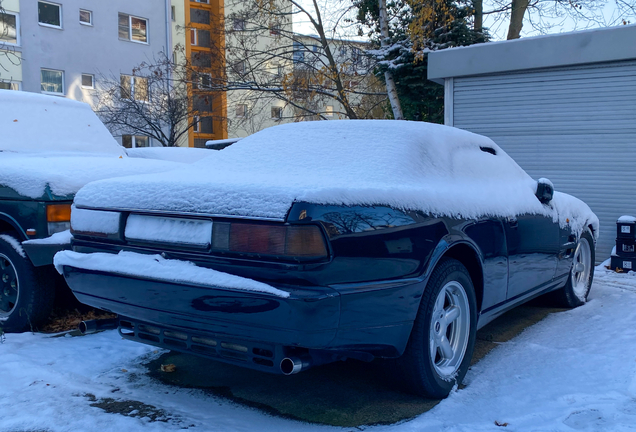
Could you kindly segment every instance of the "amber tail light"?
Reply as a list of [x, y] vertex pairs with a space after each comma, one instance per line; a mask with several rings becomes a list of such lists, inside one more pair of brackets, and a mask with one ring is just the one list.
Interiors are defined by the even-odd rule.
[[231, 252], [262, 255], [296, 258], [313, 259], [324, 258], [328, 256], [326, 244], [320, 228], [314, 225], [303, 225], [299, 226], [240, 223], [215, 222], [213, 226], [213, 249]]

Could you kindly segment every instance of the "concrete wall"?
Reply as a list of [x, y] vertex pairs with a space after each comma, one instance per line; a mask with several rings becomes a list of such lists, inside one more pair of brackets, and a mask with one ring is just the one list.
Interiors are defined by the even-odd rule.
[[[64, 70], [65, 96], [74, 99], [91, 103], [94, 90], [81, 89], [81, 73], [95, 74], [95, 84], [99, 88], [100, 76], [118, 76], [123, 73], [130, 74], [135, 66], [144, 61], [152, 60], [159, 52], [165, 52], [170, 43], [168, 30], [170, 17], [166, 15], [166, 5], [164, 0], [110, 0], [106, 1], [62, 0], [54, 2], [62, 5], [62, 29], [48, 27], [38, 24], [38, 2], [34, 0], [22, 0], [20, 15], [22, 27], [22, 51], [23, 91], [41, 92], [41, 68]], [[148, 44], [118, 39], [118, 12], [137, 16], [148, 20]], [[93, 26], [79, 24], [79, 8], [92, 11], [93, 15]]]

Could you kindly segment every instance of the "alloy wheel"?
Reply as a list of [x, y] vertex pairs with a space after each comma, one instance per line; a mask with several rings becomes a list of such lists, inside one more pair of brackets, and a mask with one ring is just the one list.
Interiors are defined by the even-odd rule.
[[458, 281], [451, 281], [443, 286], [437, 297], [432, 315], [429, 336], [430, 358], [435, 370], [440, 377], [446, 380], [450, 380], [454, 378], [463, 361], [470, 336], [470, 313], [468, 297], [463, 286]]

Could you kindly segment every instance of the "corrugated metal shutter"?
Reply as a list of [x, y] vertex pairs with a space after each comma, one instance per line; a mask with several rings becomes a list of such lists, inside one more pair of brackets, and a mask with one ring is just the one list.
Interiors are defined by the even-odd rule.
[[616, 219], [623, 214], [636, 215], [636, 61], [570, 68], [564, 68], [454, 79], [453, 126], [488, 136], [494, 140], [534, 178], [545, 177], [551, 179], [557, 190], [572, 194], [586, 202], [599, 217], [601, 224], [601, 235], [597, 248], [597, 261], [608, 258], [616, 236]]

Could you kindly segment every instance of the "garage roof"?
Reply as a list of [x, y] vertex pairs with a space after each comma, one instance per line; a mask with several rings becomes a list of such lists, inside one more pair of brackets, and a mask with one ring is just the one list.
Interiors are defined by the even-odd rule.
[[443, 84], [444, 78], [506, 72], [513, 71], [575, 65], [636, 59], [636, 25], [589, 30], [480, 44], [437, 51], [428, 55], [428, 79]]

